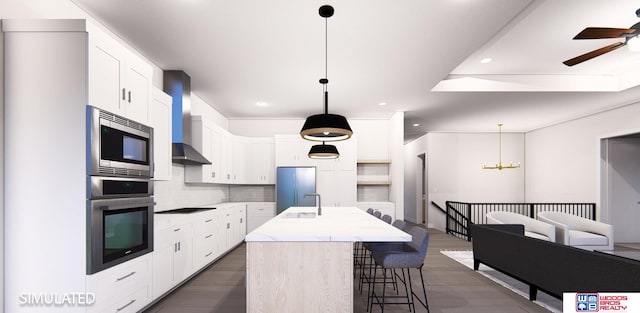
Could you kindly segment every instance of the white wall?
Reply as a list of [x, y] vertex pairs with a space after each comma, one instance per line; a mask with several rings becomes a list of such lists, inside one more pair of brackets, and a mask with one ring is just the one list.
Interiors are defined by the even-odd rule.
[[[405, 145], [404, 160], [404, 186], [405, 190], [404, 194], [405, 212], [405, 219], [415, 223], [422, 220], [421, 203], [421, 193], [420, 186], [421, 174], [417, 165], [417, 156], [422, 154], [426, 155], [427, 149], [428, 136], [425, 135]], [[429, 225], [428, 213], [426, 220]]]
[[203, 116], [205, 119], [215, 122], [213, 123], [227, 131], [229, 127], [229, 123], [227, 118], [214, 109], [197, 95], [192, 93], [191, 96], [192, 116], [197, 115]]
[[[520, 169], [486, 170], [481, 168], [483, 164], [492, 165], [498, 162], [498, 133], [430, 133], [406, 145], [405, 172], [405, 187], [407, 206], [412, 205], [417, 208], [421, 197], [419, 191], [417, 163], [417, 154], [426, 153], [427, 165], [428, 188], [427, 195], [429, 203], [428, 216], [428, 226], [443, 230], [445, 229], [445, 215], [440, 213], [430, 204], [432, 200], [444, 208], [446, 201], [479, 202], [524, 202], [524, 183], [525, 171], [528, 167], [524, 157], [524, 134], [518, 133], [503, 133], [502, 142], [502, 153], [503, 165], [511, 161], [523, 163]], [[415, 216], [409, 217], [418, 220], [417, 212]]]
[[405, 219], [404, 188], [404, 112], [396, 112], [389, 120], [389, 139], [388, 143], [389, 157], [391, 161], [389, 172], [391, 182], [390, 189], [390, 200], [395, 203], [395, 219]]
[[[85, 106], [87, 102], [86, 84], [87, 34], [79, 29], [75, 31], [50, 33], [24, 31], [4, 34], [4, 74], [8, 83], [4, 95], [5, 105], [4, 109], [5, 145], [4, 157], [5, 169], [4, 219], [5, 243], [4, 303], [6, 312], [15, 312], [22, 309], [32, 312], [84, 312], [84, 307], [24, 307], [19, 304], [19, 294], [30, 292], [41, 292], [62, 294], [66, 292], [81, 292], [85, 290], [86, 256], [86, 207], [85, 124]], [[64, 139], [64, 148], [59, 142]]]
[[[640, 132], [640, 102], [553, 126], [530, 132], [526, 134], [526, 153], [527, 165], [526, 188], [526, 202], [594, 202], [600, 205], [600, 139], [632, 133]], [[596, 209], [598, 218], [602, 215], [608, 215], [605, 207]]]
[[276, 135], [284, 135], [288, 134], [291, 135], [299, 133], [304, 123], [304, 119], [230, 119], [228, 125], [228, 131], [235, 135], [250, 137], [268, 137]]
[[[0, 308], [4, 308], [4, 63], [0, 61], [0, 283]], [[3, 44], [3, 33], [0, 31], [0, 60], [4, 59], [3, 53], [4, 49]]]

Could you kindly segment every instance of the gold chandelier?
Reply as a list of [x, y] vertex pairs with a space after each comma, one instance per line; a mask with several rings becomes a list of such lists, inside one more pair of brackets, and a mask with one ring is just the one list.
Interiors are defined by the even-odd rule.
[[516, 163], [518, 164], [514, 164], [510, 161], [509, 165], [503, 165], [501, 161], [501, 154], [502, 134], [502, 129], [503, 123], [498, 123], [500, 124], [497, 124], [499, 128], [499, 162], [493, 166], [487, 166], [483, 164], [482, 169], [499, 169], [497, 170], [507, 169], [520, 168], [520, 162]]

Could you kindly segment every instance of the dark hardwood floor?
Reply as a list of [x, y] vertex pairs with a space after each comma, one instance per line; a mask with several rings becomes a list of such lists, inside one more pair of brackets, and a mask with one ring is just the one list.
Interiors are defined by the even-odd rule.
[[[501, 286], [440, 253], [441, 250], [471, 250], [470, 242], [459, 239], [430, 228], [430, 241], [427, 255], [423, 269], [431, 313], [460, 313], [464, 312], [485, 313], [497, 313], [550, 312]], [[169, 313], [173, 312], [188, 313], [242, 313], [246, 311], [245, 296], [245, 259], [246, 251], [244, 243], [185, 284], [145, 311], [149, 313]], [[366, 297], [359, 294], [356, 280], [355, 287], [354, 312], [366, 312]], [[387, 306], [384, 312], [408, 312], [407, 306]], [[413, 273], [413, 283], [415, 290], [421, 290], [418, 272]], [[427, 312], [421, 305], [416, 305], [416, 313]], [[374, 307], [373, 312], [380, 312], [380, 308]]]

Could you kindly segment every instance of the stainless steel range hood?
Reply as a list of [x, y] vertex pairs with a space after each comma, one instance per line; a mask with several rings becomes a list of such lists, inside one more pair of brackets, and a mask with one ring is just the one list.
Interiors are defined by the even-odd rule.
[[190, 96], [191, 92], [190, 83], [190, 78], [185, 72], [177, 70], [172, 70], [163, 72], [163, 88], [165, 92], [172, 96], [173, 100], [172, 105], [172, 161], [178, 163], [189, 165], [195, 165], [212, 164], [201, 153], [191, 146], [192, 141], [191, 132], [191, 105]]

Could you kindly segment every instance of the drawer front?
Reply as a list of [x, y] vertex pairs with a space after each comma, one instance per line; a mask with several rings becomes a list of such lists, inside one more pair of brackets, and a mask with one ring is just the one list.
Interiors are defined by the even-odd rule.
[[210, 235], [215, 233], [219, 223], [216, 216], [209, 216], [198, 219], [196, 223], [195, 236], [196, 239]]
[[130, 293], [110, 299], [106, 302], [100, 303], [99, 305], [96, 299], [96, 304], [88, 309], [87, 312], [92, 313], [135, 313], [151, 302], [151, 285], [144, 285]]
[[263, 205], [257, 206], [259, 205], [253, 206], [249, 205], [247, 210], [247, 214], [249, 217], [256, 216], [264, 216], [273, 217], [276, 215], [275, 212], [275, 207], [267, 206]]
[[194, 263], [197, 271], [203, 266], [214, 260], [218, 255], [217, 243], [218, 239], [217, 237], [217, 233], [213, 234], [210, 234], [196, 240], [196, 245], [194, 253]]
[[116, 296], [130, 293], [151, 282], [151, 252], [133, 260], [102, 271], [92, 275], [87, 276], [87, 291], [95, 293], [97, 306], [98, 302], [102, 302], [106, 299], [110, 299]]

